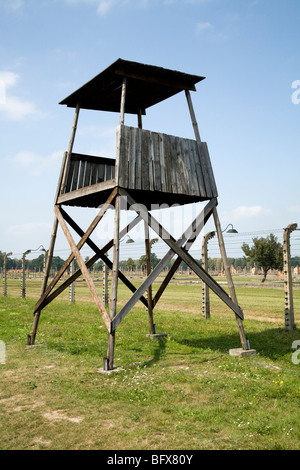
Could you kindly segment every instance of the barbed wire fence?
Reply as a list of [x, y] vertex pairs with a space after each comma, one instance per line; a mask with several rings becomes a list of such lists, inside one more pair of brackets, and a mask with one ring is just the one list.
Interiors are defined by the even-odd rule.
[[[232, 259], [244, 258], [244, 254], [242, 248], [243, 243], [248, 243], [251, 247], [254, 238], [266, 237], [272, 233], [277, 237], [279, 242], [283, 241], [284, 228], [270, 229], [230, 234], [223, 233], [228, 258]], [[0, 266], [1, 274], [1, 280], [3, 284], [3, 295], [7, 296], [7, 280], [18, 280], [22, 283], [20, 288], [22, 296], [25, 297], [25, 279], [35, 279], [43, 277], [43, 269], [37, 272], [33, 272], [28, 270], [7, 270], [4, 266]], [[134, 243], [127, 244], [123, 243], [120, 247], [120, 260], [125, 261], [131, 258], [136, 262], [145, 254], [145, 241], [137, 239]], [[296, 257], [300, 257], [300, 232], [299, 229], [291, 234], [290, 240], [291, 250], [291, 258]], [[217, 239], [216, 237], [209, 240], [207, 250], [209, 259], [214, 258], [221, 258]], [[159, 239], [152, 248], [152, 251], [159, 260], [164, 256], [169, 249], [163, 240]], [[202, 241], [205, 233], [202, 233], [190, 251], [195, 259], [201, 260], [202, 256]], [[70, 252], [68, 248], [54, 249], [54, 255], [64, 260], [69, 256]], [[84, 258], [89, 258], [95, 254], [87, 247], [82, 247], [81, 252]], [[70, 285], [69, 297], [71, 302], [74, 302], [75, 296], [74, 285]], [[15, 253], [8, 253], [12, 259], [22, 259], [22, 251]], [[27, 257], [32, 260], [36, 254], [32, 253]], [[51, 276], [56, 275], [56, 270], [52, 269]], [[101, 268], [101, 283], [103, 277]], [[96, 277], [100, 275], [97, 269]], [[110, 257], [110, 251], [106, 254]], [[71, 274], [69, 270], [66, 275]]]

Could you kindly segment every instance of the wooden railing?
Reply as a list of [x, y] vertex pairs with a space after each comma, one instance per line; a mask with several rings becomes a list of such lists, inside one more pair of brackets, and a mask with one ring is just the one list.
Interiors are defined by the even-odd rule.
[[107, 158], [90, 156], [76, 153], [72, 153], [68, 170], [67, 169], [66, 182], [64, 188], [62, 188], [62, 194], [68, 193], [73, 191], [106, 181], [114, 179], [115, 175], [115, 160]]
[[197, 141], [122, 125], [118, 127], [117, 144], [119, 151], [117, 158], [119, 162], [118, 167], [117, 184], [122, 188], [146, 191], [154, 191], [166, 193], [193, 196], [205, 199], [217, 197], [217, 190], [214, 178], [207, 146], [205, 142], [199, 143]]

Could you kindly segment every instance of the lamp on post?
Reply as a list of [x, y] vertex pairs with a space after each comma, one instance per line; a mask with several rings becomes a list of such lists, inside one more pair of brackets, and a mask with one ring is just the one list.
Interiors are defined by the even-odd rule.
[[[231, 234], [236, 234], [239, 232], [235, 229], [234, 228], [232, 224], [228, 224], [227, 226], [222, 232], [223, 234], [226, 230], [226, 233]], [[229, 266], [225, 267], [224, 265], [224, 261], [223, 261], [221, 269], [221, 274], [225, 271], [226, 273], [226, 269], [229, 270], [230, 270], [230, 268]], [[229, 226], [230, 227], [232, 228], [228, 230], [227, 230]]]
[[[207, 285], [203, 282], [202, 293], [202, 316], [206, 319], [210, 318], [210, 309], [209, 290]], [[215, 236], [215, 231], [207, 233], [203, 238], [202, 247], [202, 267], [208, 272], [208, 266], [207, 245], [209, 240]], [[226, 228], [221, 232], [223, 233], [225, 232], [229, 234], [237, 234], [238, 232], [233, 226], [232, 224], [228, 224]], [[223, 266], [222, 269], [223, 271]]]
[[[226, 233], [232, 234], [236, 234], [239, 232], [235, 229], [234, 228], [232, 224], [228, 224], [227, 226], [222, 232], [223, 234], [226, 230]], [[227, 230], [230, 225], [232, 228], [228, 230]]]
[[127, 239], [126, 244], [136, 243], [135, 242], [133, 239], [132, 240], [128, 234], [121, 240], [120, 241], [121, 244], [128, 236], [128, 241]]

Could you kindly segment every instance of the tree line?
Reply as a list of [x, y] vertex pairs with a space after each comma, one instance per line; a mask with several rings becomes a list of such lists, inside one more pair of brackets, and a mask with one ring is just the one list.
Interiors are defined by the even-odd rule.
[[[31, 260], [25, 258], [25, 269], [27, 270], [39, 272], [37, 271], [43, 271], [44, 261], [44, 255], [42, 254], [36, 258]], [[8, 270], [17, 270], [22, 269], [22, 259], [7, 257], [6, 268]], [[51, 268], [55, 270], [59, 270], [63, 265], [65, 260], [58, 256], [53, 256]], [[0, 267], [3, 267], [5, 253], [0, 250]]]
[[[283, 247], [275, 235], [271, 234], [265, 238], [253, 238], [251, 247], [244, 242], [241, 247], [245, 255], [244, 257], [235, 258], [229, 257], [227, 262], [236, 269], [253, 268], [255, 263], [258, 269], [262, 269], [264, 274], [262, 281], [263, 283], [270, 269], [275, 269], [282, 270], [283, 266]], [[142, 255], [139, 259], [135, 260], [130, 258], [120, 261], [120, 270], [133, 271], [140, 270], [146, 273], [146, 256]], [[25, 269], [36, 271], [43, 271], [44, 261], [44, 255], [42, 254], [36, 258], [31, 260], [25, 259]], [[219, 273], [222, 269], [222, 262], [221, 258], [208, 258], [208, 269]], [[7, 257], [7, 270], [14, 269], [22, 269], [22, 260], [17, 258]], [[53, 256], [51, 269], [58, 271], [62, 266], [65, 260], [58, 256]], [[151, 254], [151, 270], [161, 261], [153, 251]], [[300, 266], [300, 256], [291, 257], [291, 267]], [[92, 266], [93, 271], [102, 271], [103, 267], [103, 261], [99, 261]], [[188, 271], [189, 269], [185, 262], [182, 262], [179, 269], [183, 271]], [[4, 253], [0, 251], [0, 267], [3, 267]], [[174, 260], [171, 260], [166, 268], [171, 269]], [[75, 269], [78, 269], [78, 265], [75, 259]], [[85, 257], [85, 262], [89, 261], [89, 257]], [[201, 259], [196, 261], [201, 265]]]

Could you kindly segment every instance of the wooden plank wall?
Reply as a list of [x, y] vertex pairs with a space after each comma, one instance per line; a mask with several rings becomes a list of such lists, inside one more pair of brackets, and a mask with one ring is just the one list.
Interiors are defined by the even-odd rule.
[[194, 140], [186, 139], [136, 128], [120, 125], [117, 130], [117, 174], [119, 186], [128, 189], [151, 191], [197, 196], [209, 199], [217, 197], [217, 191], [210, 160], [208, 149], [206, 143], [198, 143]]
[[71, 157], [70, 164], [66, 180], [66, 186], [63, 193], [67, 193], [79, 189], [96, 184], [100, 182], [107, 181], [115, 177], [115, 160], [106, 158], [77, 154], [73, 153]]

